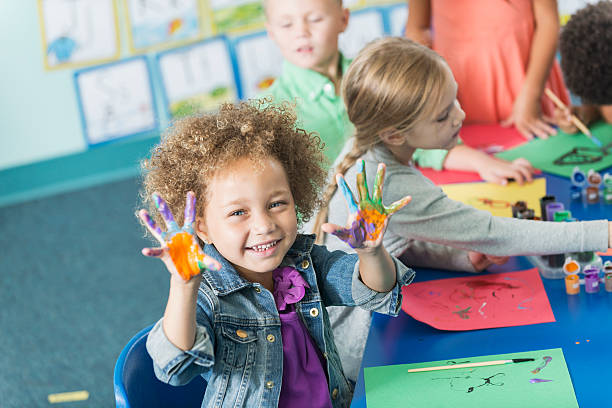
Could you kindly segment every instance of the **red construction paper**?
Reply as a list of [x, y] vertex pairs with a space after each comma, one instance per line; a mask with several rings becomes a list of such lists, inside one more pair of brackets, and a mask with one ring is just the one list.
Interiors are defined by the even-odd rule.
[[403, 311], [418, 320], [438, 329], [456, 331], [515, 326], [551, 322], [555, 321], [551, 307], [537, 268], [527, 270], [505, 273], [487, 274], [414, 283], [402, 288], [403, 297], [402, 306]]
[[498, 124], [472, 124], [463, 126], [460, 133], [460, 137], [464, 144], [487, 153], [492, 154], [518, 146], [527, 142], [527, 139], [518, 132], [515, 127], [503, 127]]
[[[487, 153], [492, 154], [509, 149], [527, 142], [527, 140], [513, 127], [503, 127], [498, 124], [474, 124], [464, 126], [461, 130], [460, 137], [464, 144]], [[469, 172], [445, 170], [440, 171], [429, 168], [419, 168], [424, 175], [437, 185], [445, 184], [481, 181], [481, 177], [475, 172]]]

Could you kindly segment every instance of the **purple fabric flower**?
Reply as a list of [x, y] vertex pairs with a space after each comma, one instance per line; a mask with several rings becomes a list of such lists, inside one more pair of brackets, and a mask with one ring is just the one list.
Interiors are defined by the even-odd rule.
[[305, 293], [305, 287], [309, 287], [309, 285], [295, 268], [288, 266], [280, 267], [273, 271], [273, 279], [275, 283], [274, 294], [275, 302], [279, 311], [284, 311], [287, 307], [287, 305], [296, 303], [304, 297]]

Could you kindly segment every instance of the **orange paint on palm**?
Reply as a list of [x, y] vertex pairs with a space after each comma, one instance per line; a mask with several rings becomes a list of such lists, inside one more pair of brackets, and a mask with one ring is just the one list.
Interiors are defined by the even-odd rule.
[[199, 274], [200, 273], [200, 269], [198, 265], [198, 261], [202, 261], [203, 255], [196, 242], [194, 242], [193, 236], [186, 232], [181, 232], [174, 235], [169, 243], [168, 242], [169, 253], [175, 265], [180, 276], [186, 281]]
[[[363, 219], [367, 226], [366, 229], [367, 237], [365, 239], [375, 241], [379, 236], [382, 231], [387, 215], [383, 214], [376, 210], [370, 209], [361, 209], [358, 214], [358, 218]], [[374, 228], [372, 232], [372, 227]]]

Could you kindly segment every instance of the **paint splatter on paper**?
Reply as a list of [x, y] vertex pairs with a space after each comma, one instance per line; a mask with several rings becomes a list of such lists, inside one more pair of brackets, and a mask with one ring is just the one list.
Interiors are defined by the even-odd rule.
[[498, 327], [503, 327], [550, 322], [555, 320], [537, 268], [527, 270], [507, 273], [488, 274], [466, 277], [445, 279], [414, 283], [402, 288], [403, 297], [402, 306], [403, 311], [420, 321], [442, 330], [469, 330]]

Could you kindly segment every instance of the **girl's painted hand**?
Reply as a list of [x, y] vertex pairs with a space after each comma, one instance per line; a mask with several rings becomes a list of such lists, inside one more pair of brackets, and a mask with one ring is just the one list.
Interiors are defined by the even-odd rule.
[[187, 193], [183, 227], [179, 228], [167, 204], [156, 192], [152, 195], [157, 208], [165, 222], [167, 231], [163, 231], [156, 224], [147, 211], [143, 209], [138, 213], [147, 228], [160, 243], [162, 247], [152, 248], [146, 248], [142, 250], [143, 255], [160, 258], [165, 264], [170, 272], [174, 275], [178, 274], [184, 281], [188, 281], [195, 276], [199, 275], [200, 269], [219, 270], [221, 265], [211, 257], [204, 254], [199, 246], [194, 234], [193, 226], [195, 218], [195, 195], [191, 191]]
[[557, 133], [556, 129], [549, 124], [554, 123], [554, 119], [541, 115], [539, 107], [539, 95], [529, 95], [528, 91], [523, 91], [521, 91], [514, 102], [512, 114], [505, 120], [501, 122], [502, 126], [506, 126], [515, 125], [516, 129], [526, 138], [530, 141], [535, 136], [546, 140], [548, 137]]
[[474, 267], [475, 270], [479, 272], [494, 264], [500, 265], [506, 263], [510, 257], [504, 256], [494, 256], [472, 251], [468, 251], [468, 256], [470, 261]]
[[477, 172], [486, 181], [502, 185], [506, 185], [511, 178], [521, 186], [524, 182], [531, 182], [533, 179], [532, 175], [535, 171], [535, 169], [528, 160], [521, 158], [515, 159], [514, 161], [510, 162], [488, 155], [476, 164], [475, 164]]
[[383, 236], [387, 226], [389, 217], [410, 202], [412, 198], [408, 196], [395, 202], [390, 207], [385, 207], [382, 202], [382, 192], [386, 167], [382, 162], [378, 166], [373, 196], [370, 198], [366, 180], [365, 161], [361, 160], [360, 165], [360, 170], [357, 176], [357, 189], [360, 203], [357, 203], [343, 176], [339, 174], [336, 177], [338, 187], [342, 192], [349, 206], [349, 213], [348, 226], [344, 228], [334, 224], [327, 223], [322, 226], [323, 231], [335, 235], [355, 249], [366, 248], [375, 248], [381, 245]]

